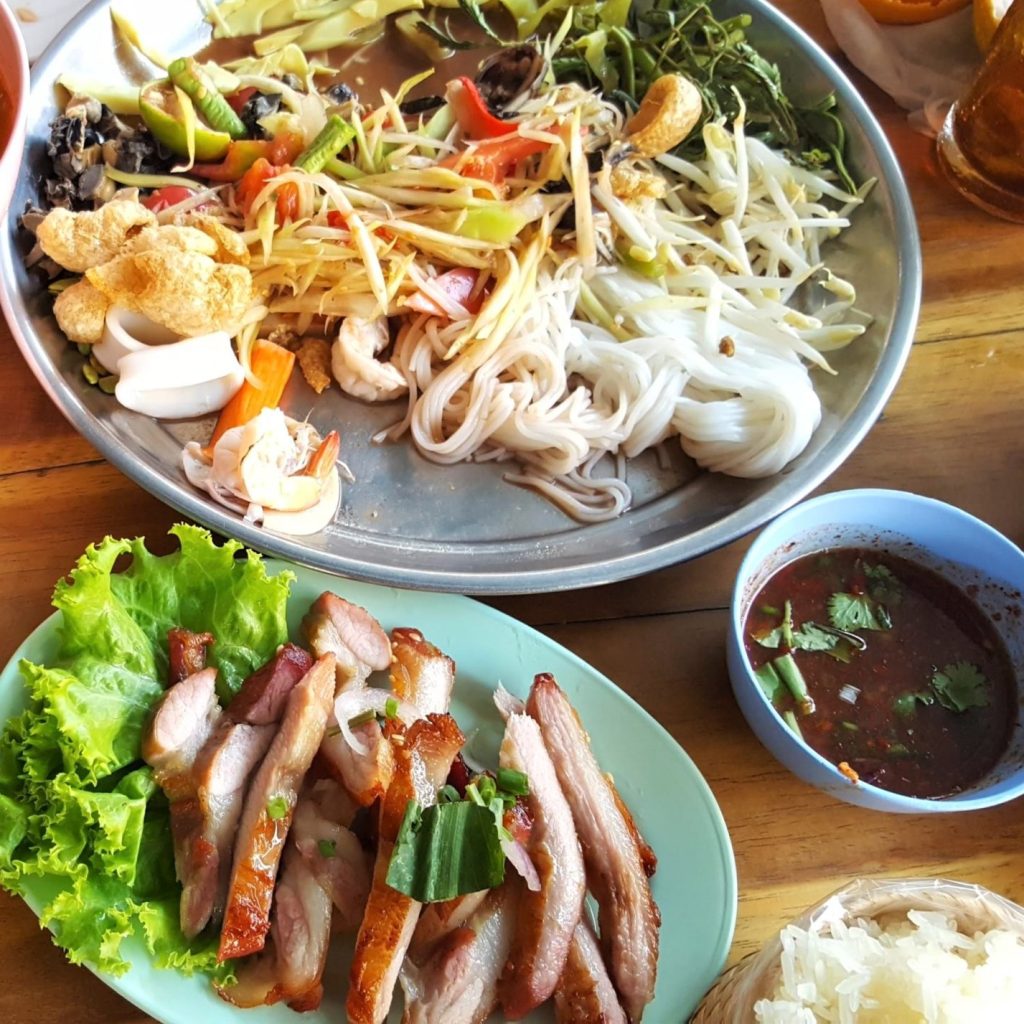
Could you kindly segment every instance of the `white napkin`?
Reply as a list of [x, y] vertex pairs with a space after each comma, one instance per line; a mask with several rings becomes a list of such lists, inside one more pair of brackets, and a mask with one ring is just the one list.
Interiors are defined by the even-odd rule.
[[857, 0], [820, 0], [828, 26], [840, 47], [854, 65], [908, 111], [911, 126], [925, 134], [935, 135], [951, 104], [966, 88], [982, 61], [973, 34], [970, 7], [932, 22], [908, 26], [881, 25], [872, 18]]

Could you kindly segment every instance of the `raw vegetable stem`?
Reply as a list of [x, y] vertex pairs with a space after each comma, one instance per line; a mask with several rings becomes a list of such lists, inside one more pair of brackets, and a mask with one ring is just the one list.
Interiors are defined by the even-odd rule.
[[241, 120], [207, 74], [192, 57], [175, 59], [168, 67], [168, 73], [173, 83], [191, 98], [209, 125], [214, 129], [225, 132], [235, 139], [245, 138], [248, 133], [246, 126]]
[[355, 137], [356, 131], [351, 125], [338, 115], [332, 115], [307, 149], [297, 158], [295, 166], [311, 174], [321, 172], [327, 163], [335, 158], [344, 146]]
[[800, 707], [801, 713], [806, 715], [814, 712], [814, 703], [810, 696], [805, 680], [792, 654], [787, 653], [773, 660], [772, 664]]
[[789, 727], [799, 739], [803, 740], [803, 735], [798, 721], [793, 711], [787, 710], [783, 715], [783, 719]]
[[253, 345], [250, 357], [250, 366], [253, 379], [247, 379], [240, 389], [222, 410], [209, 443], [210, 450], [226, 431], [234, 427], [246, 424], [264, 409], [278, 406], [286, 384], [290, 377], [295, 359], [295, 354], [272, 342], [257, 338]]

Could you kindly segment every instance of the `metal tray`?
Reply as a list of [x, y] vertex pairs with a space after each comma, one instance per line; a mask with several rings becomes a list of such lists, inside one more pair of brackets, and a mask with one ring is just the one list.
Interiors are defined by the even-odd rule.
[[[878, 124], [853, 86], [816, 44], [763, 0], [721, 0], [722, 15], [747, 11], [754, 15], [753, 40], [784, 69], [789, 89], [812, 98], [836, 90], [848, 132], [852, 167], [879, 182], [845, 234], [830, 247], [831, 262], [858, 288], [858, 306], [875, 318], [869, 332], [847, 349], [830, 357], [839, 375], [815, 373], [824, 419], [807, 450], [779, 476], [752, 482], [699, 471], [678, 451], [666, 468], [649, 452], [629, 464], [635, 506], [616, 521], [582, 527], [537, 495], [502, 482], [503, 466], [492, 464], [433, 465], [407, 444], [372, 446], [370, 436], [396, 418], [395, 407], [368, 407], [331, 390], [318, 398], [298, 379], [284, 399], [289, 412], [342, 432], [343, 456], [358, 480], [345, 489], [340, 513], [330, 528], [311, 538], [290, 538], [250, 525], [188, 486], [179, 464], [183, 441], [208, 436], [208, 423], [159, 422], [126, 410], [81, 378], [81, 358], [56, 327], [49, 297], [21, 263], [27, 240], [17, 230], [17, 216], [36, 196], [36, 179], [43, 166], [48, 123], [57, 113], [53, 85], [62, 68], [84, 68], [93, 79], [145, 81], [149, 73], [112, 31], [108, 0], [95, 0], [59, 35], [33, 68], [24, 174], [12, 201], [6, 229], [0, 236], [1, 301], [21, 350], [41, 384], [70, 422], [122, 472], [181, 513], [267, 553], [341, 575], [390, 585], [483, 594], [553, 591], [615, 581], [699, 556], [752, 531], [806, 495], [843, 462], [877, 419], [907, 359], [918, 314], [922, 276], [916, 223], [900, 169]], [[164, 0], [159, 4], [133, 4], [132, 17], [172, 55], [198, 50], [209, 34], [194, 0]]]

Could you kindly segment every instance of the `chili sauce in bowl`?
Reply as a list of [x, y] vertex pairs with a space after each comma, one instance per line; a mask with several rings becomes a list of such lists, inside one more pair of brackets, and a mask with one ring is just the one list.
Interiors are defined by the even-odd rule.
[[1024, 695], [1017, 688], [1024, 675], [1024, 550], [978, 518], [941, 501], [895, 490], [861, 489], [822, 494], [783, 513], [756, 537], [739, 567], [732, 598], [726, 649], [730, 685], [746, 721], [770, 754], [801, 779], [839, 799], [871, 809], [899, 813], [942, 813], [987, 808], [1024, 795]]
[[934, 571], [905, 558], [885, 552], [853, 547], [827, 550], [797, 558], [772, 576], [753, 600], [745, 624], [744, 644], [760, 685], [776, 710], [804, 742], [850, 777], [903, 795], [934, 798], [956, 793], [984, 778], [1008, 748], [1017, 699], [1013, 666], [992, 621], [964, 591]]

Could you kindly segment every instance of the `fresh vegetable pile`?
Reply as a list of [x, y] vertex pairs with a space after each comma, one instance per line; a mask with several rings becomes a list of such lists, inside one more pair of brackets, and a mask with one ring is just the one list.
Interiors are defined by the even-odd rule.
[[[73, 94], [50, 132], [54, 174], [45, 184], [47, 201], [65, 208], [30, 215], [39, 245], [29, 258], [53, 273], [57, 324], [88, 358], [85, 376], [138, 414], [181, 419], [225, 410], [209, 442], [188, 444], [181, 463], [191, 485], [251, 522], [299, 536], [329, 528], [340, 506], [343, 452], [330, 399], [279, 411], [294, 364], [316, 396], [334, 387], [361, 403], [399, 403], [372, 442], [409, 441], [432, 462], [493, 461], [509, 464], [506, 481], [533, 489], [582, 522], [614, 519], [633, 501], [625, 461], [673, 439], [701, 468], [753, 479], [779, 473], [806, 449], [823, 415], [811, 369], [832, 372], [828, 354], [858, 339], [871, 319], [854, 308], [856, 289], [829, 269], [827, 249], [863, 199], [844, 163], [845, 137], [831, 95], [802, 107], [786, 94], [779, 68], [748, 41], [749, 16], [717, 19], [706, 0], [460, 1], [455, 7], [400, 0], [378, 3], [231, 0], [207, 7], [215, 49], [171, 60], [119, 15], [117, 31], [157, 71], [133, 92], [64, 73], [58, 82]], [[218, 42], [244, 36], [253, 53], [218, 64]], [[407, 63], [391, 80], [380, 68]]]
[[[21, 663], [30, 706], [7, 724], [0, 741], [0, 883], [42, 907], [40, 917], [73, 963], [87, 962], [116, 975], [129, 969], [120, 946], [133, 933], [141, 938], [159, 966], [229, 975], [230, 965], [217, 966], [215, 940], [184, 941], [178, 922], [179, 887], [176, 878], [167, 803], [140, 757], [141, 736], [150, 708], [165, 690], [167, 629], [181, 625], [197, 631], [214, 630], [223, 640], [210, 655], [226, 693], [232, 691], [286, 639], [285, 607], [292, 575], [268, 576], [260, 557], [249, 551], [240, 559], [237, 541], [217, 547], [207, 531], [181, 524], [173, 528], [181, 550], [163, 557], [149, 553], [141, 540], [106, 540], [89, 548], [68, 577], [56, 586], [53, 603], [61, 614], [59, 647], [50, 666]], [[113, 571], [125, 554], [133, 560], [126, 572]]]

